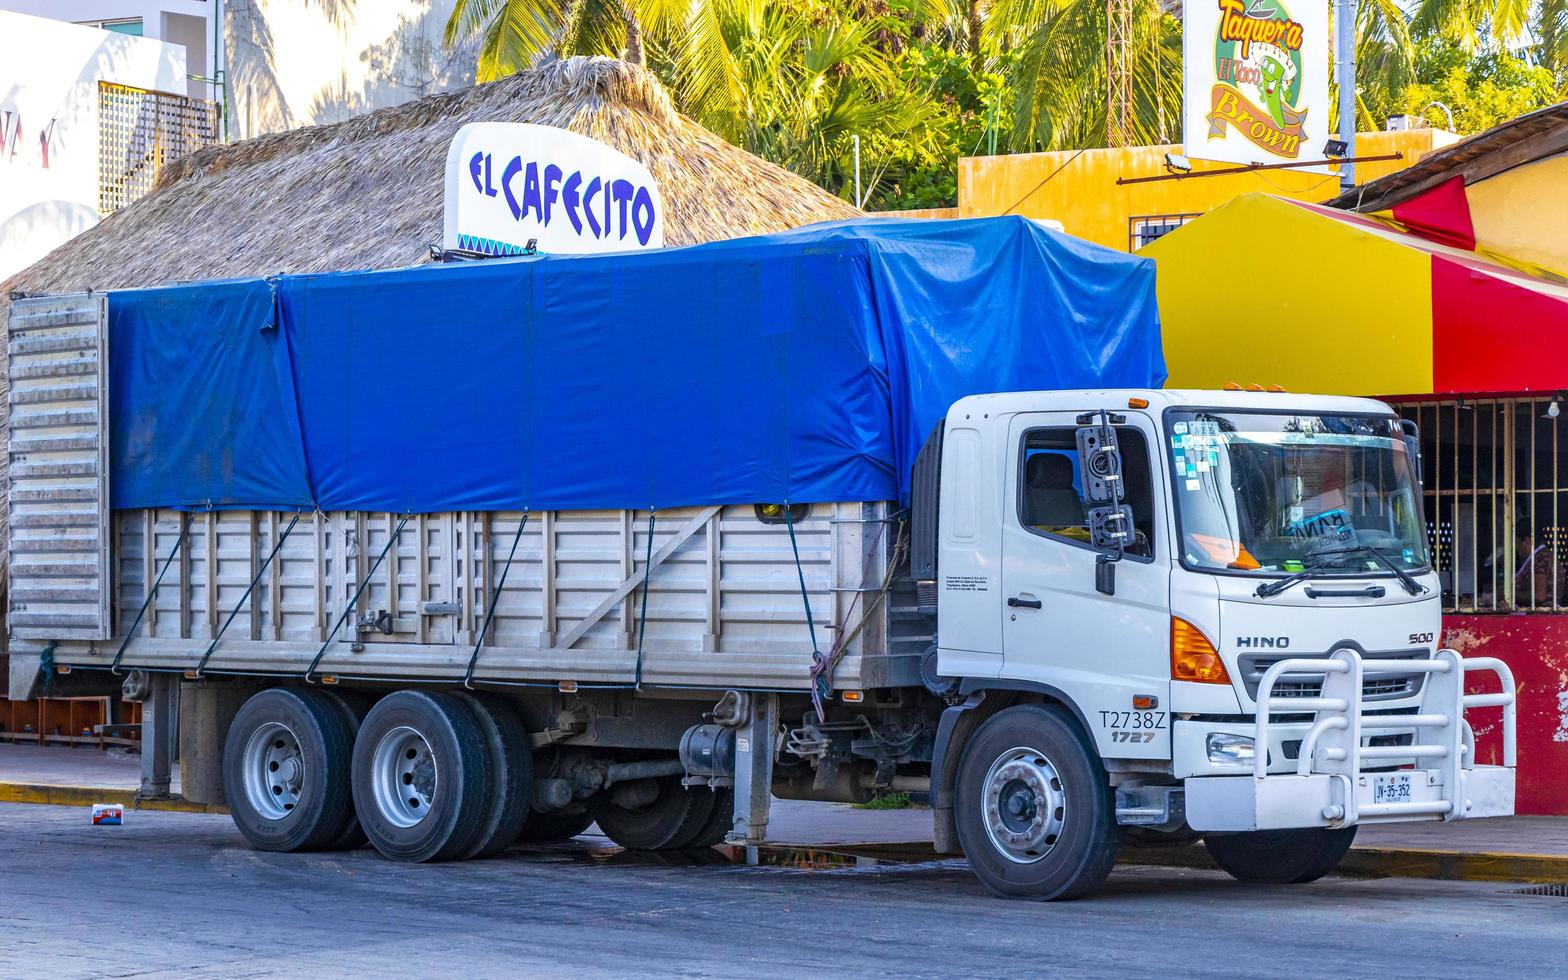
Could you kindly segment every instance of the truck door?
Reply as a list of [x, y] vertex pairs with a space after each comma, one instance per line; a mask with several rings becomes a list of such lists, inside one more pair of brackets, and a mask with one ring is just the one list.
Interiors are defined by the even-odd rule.
[[1077, 415], [1065, 412], [1019, 414], [1011, 420], [1003, 529], [1002, 604], [1004, 657], [1003, 676], [1054, 687], [1076, 707], [1104, 757], [1165, 758], [1169, 756], [1169, 539], [1158, 468], [1158, 431], [1149, 418], [1132, 413], [1116, 429], [1124, 464], [1126, 499], [1133, 513], [1136, 534], [1123, 559], [1116, 564], [1113, 595], [1096, 590], [1097, 551], [1090, 546], [1082, 476], [1076, 447]]

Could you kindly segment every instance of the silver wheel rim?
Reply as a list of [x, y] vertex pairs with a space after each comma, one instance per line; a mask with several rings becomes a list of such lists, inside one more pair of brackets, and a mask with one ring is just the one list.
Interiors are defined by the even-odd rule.
[[1015, 747], [1001, 754], [990, 767], [983, 785], [984, 791], [980, 802], [984, 824], [993, 847], [1008, 860], [1022, 864], [1034, 863], [1044, 858], [1058, 841], [1065, 819], [1065, 794], [1055, 765], [1042, 753], [1030, 747]]
[[415, 826], [429, 814], [439, 778], [438, 768], [431, 747], [424, 737], [414, 729], [405, 726], [389, 730], [377, 743], [371, 759], [371, 780], [376, 806], [382, 817], [396, 826], [405, 829]]
[[297, 737], [286, 725], [270, 722], [257, 728], [247, 741], [243, 755], [244, 787], [248, 803], [262, 817], [269, 820], [282, 820], [295, 810], [304, 791], [307, 773], [303, 752]]

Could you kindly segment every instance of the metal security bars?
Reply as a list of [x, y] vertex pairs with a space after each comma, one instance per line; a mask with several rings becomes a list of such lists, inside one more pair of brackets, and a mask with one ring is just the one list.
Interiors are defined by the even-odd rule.
[[1560, 427], [1562, 402], [1551, 395], [1524, 398], [1468, 399], [1405, 403], [1397, 406], [1402, 416], [1420, 425], [1424, 466], [1423, 495], [1434, 564], [1440, 576], [1444, 609], [1449, 612], [1547, 612], [1568, 610], [1568, 468]]
[[1175, 230], [1189, 221], [1201, 216], [1201, 212], [1135, 216], [1129, 218], [1129, 251], [1133, 252]]
[[150, 192], [162, 168], [171, 161], [219, 141], [219, 105], [214, 102], [105, 82], [99, 82], [99, 213], [105, 218]]

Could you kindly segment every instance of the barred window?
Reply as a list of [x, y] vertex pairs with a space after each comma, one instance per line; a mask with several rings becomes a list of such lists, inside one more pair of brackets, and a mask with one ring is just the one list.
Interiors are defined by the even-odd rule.
[[1129, 250], [1133, 252], [1175, 230], [1192, 219], [1199, 217], [1201, 213], [1173, 213], [1158, 215], [1134, 216], [1129, 219]]
[[1434, 564], [1441, 580], [1445, 612], [1559, 611], [1568, 608], [1568, 464], [1559, 432], [1561, 401], [1556, 395], [1525, 398], [1469, 399], [1398, 404], [1400, 415], [1417, 423], [1421, 430], [1424, 501]]

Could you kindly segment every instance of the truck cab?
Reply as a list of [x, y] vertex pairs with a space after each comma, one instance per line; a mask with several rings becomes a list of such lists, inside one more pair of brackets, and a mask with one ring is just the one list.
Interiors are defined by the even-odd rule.
[[[1462, 658], [1440, 647], [1440, 598], [1421, 507], [1419, 441], [1387, 406], [1374, 400], [1258, 391], [1127, 390], [996, 394], [964, 398], [943, 421], [934, 541], [916, 500], [916, 574], [935, 592], [938, 617], [937, 674], [952, 681], [950, 720], [1028, 695], [1075, 727], [1112, 787], [1118, 825], [1205, 834], [1212, 851], [1248, 854], [1259, 833], [1289, 831], [1312, 856], [1293, 878], [1343, 854], [1359, 822], [1493, 816], [1513, 812], [1513, 682], [1501, 661]], [[1021, 762], [1025, 752], [991, 770], [975, 789], [987, 838], [1006, 862], [1026, 865], [1048, 852], [1053, 822], [1009, 822], [1008, 809], [1037, 814], [1061, 792], [1029, 789], [1061, 782], [1055, 761]], [[1504, 765], [1478, 766], [1465, 707], [1504, 707]], [[1495, 673], [1501, 692], [1466, 695], [1466, 672]], [[945, 795], [938, 766], [939, 822], [954, 794]], [[961, 773], [957, 834], [965, 838]]]

